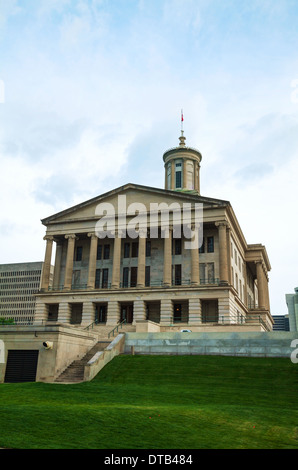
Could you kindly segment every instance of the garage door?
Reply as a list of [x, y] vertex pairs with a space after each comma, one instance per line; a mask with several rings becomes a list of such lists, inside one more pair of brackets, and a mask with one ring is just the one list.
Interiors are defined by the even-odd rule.
[[5, 377], [4, 381], [8, 383], [27, 382], [35, 382], [36, 376], [38, 358], [39, 350], [8, 350], [8, 354]]

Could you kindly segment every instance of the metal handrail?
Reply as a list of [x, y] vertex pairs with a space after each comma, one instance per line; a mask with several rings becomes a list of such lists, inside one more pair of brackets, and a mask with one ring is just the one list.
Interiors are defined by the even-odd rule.
[[117, 333], [120, 326], [122, 329], [123, 324], [127, 324], [125, 323], [127, 322], [125, 318], [124, 320], [114, 327], [108, 334], [108, 338], [110, 338], [110, 336], [113, 332], [113, 337], [114, 335], [115, 330], [117, 330]]
[[89, 330], [91, 327], [93, 330], [93, 326], [98, 324], [98, 320], [97, 319], [90, 324], [83, 329], [85, 330]]

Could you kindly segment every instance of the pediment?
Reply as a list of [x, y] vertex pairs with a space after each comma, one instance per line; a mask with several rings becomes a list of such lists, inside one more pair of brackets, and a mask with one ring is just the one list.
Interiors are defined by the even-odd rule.
[[126, 210], [130, 207], [133, 208], [132, 204], [138, 203], [148, 211], [152, 208], [152, 204], [160, 204], [165, 203], [169, 206], [174, 203], [178, 203], [182, 207], [184, 203], [203, 203], [204, 206], [213, 207], [226, 206], [230, 202], [222, 200], [203, 197], [191, 192], [183, 192], [173, 191], [131, 184], [128, 184], [81, 203], [53, 215], [42, 220], [42, 223], [46, 226], [53, 224], [67, 223], [75, 221], [80, 221], [95, 220], [99, 218], [99, 214], [105, 205], [109, 204], [113, 206], [116, 215], [123, 213], [123, 209]]

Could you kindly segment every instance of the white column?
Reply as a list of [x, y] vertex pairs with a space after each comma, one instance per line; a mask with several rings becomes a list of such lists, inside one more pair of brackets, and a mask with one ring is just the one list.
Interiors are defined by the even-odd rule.
[[145, 230], [141, 230], [139, 236], [138, 258], [137, 284], [137, 287], [141, 288], [145, 286], [145, 275], [146, 255], [146, 243], [147, 237], [146, 239], [147, 231]]
[[73, 268], [74, 255], [75, 241], [77, 239], [76, 235], [72, 234], [73, 235], [65, 235], [65, 238], [68, 239], [67, 253], [66, 262], [65, 272], [64, 285], [64, 289], [69, 290], [71, 289], [72, 282]]
[[163, 283], [165, 287], [170, 287], [172, 284], [172, 233], [173, 229], [169, 227], [168, 234], [165, 230], [164, 237], [164, 256], [163, 277]]
[[58, 240], [56, 242], [56, 248], [55, 263], [54, 268], [53, 285], [54, 289], [58, 289], [60, 284], [60, 274], [61, 268], [62, 250], [63, 246], [62, 241]]
[[114, 241], [113, 260], [112, 281], [112, 285], [111, 283], [112, 288], [119, 288], [120, 280], [120, 273], [121, 253], [121, 233], [116, 233], [115, 236]]
[[44, 240], [46, 240], [46, 246], [44, 262], [43, 268], [41, 285], [41, 289], [48, 290], [49, 286], [50, 276], [51, 258], [52, 254], [52, 248], [54, 237], [52, 236], [46, 236], [45, 235]]
[[[190, 248], [191, 254], [191, 284], [194, 286], [198, 286], [200, 283], [199, 259], [199, 248], [200, 247], [196, 246], [192, 248]], [[192, 226], [192, 231], [196, 230], [195, 236], [198, 241], [199, 237], [198, 229], [196, 226]]]
[[96, 234], [94, 233], [88, 233], [88, 237], [90, 238], [90, 245], [89, 260], [88, 279], [87, 288], [90, 289], [94, 289], [95, 285], [96, 260], [97, 256], [97, 250], [98, 238]]

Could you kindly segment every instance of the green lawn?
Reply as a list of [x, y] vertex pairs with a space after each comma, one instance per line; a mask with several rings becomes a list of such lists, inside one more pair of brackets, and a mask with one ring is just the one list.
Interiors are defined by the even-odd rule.
[[65, 448], [88, 449], [227, 449], [273, 449], [298, 448], [298, 365], [291, 363], [290, 359], [249, 358], [210, 356], [118, 356], [110, 362], [92, 382], [74, 385], [46, 384], [42, 383], [0, 384], [0, 447], [26, 449], [40, 448], [59, 449]]

